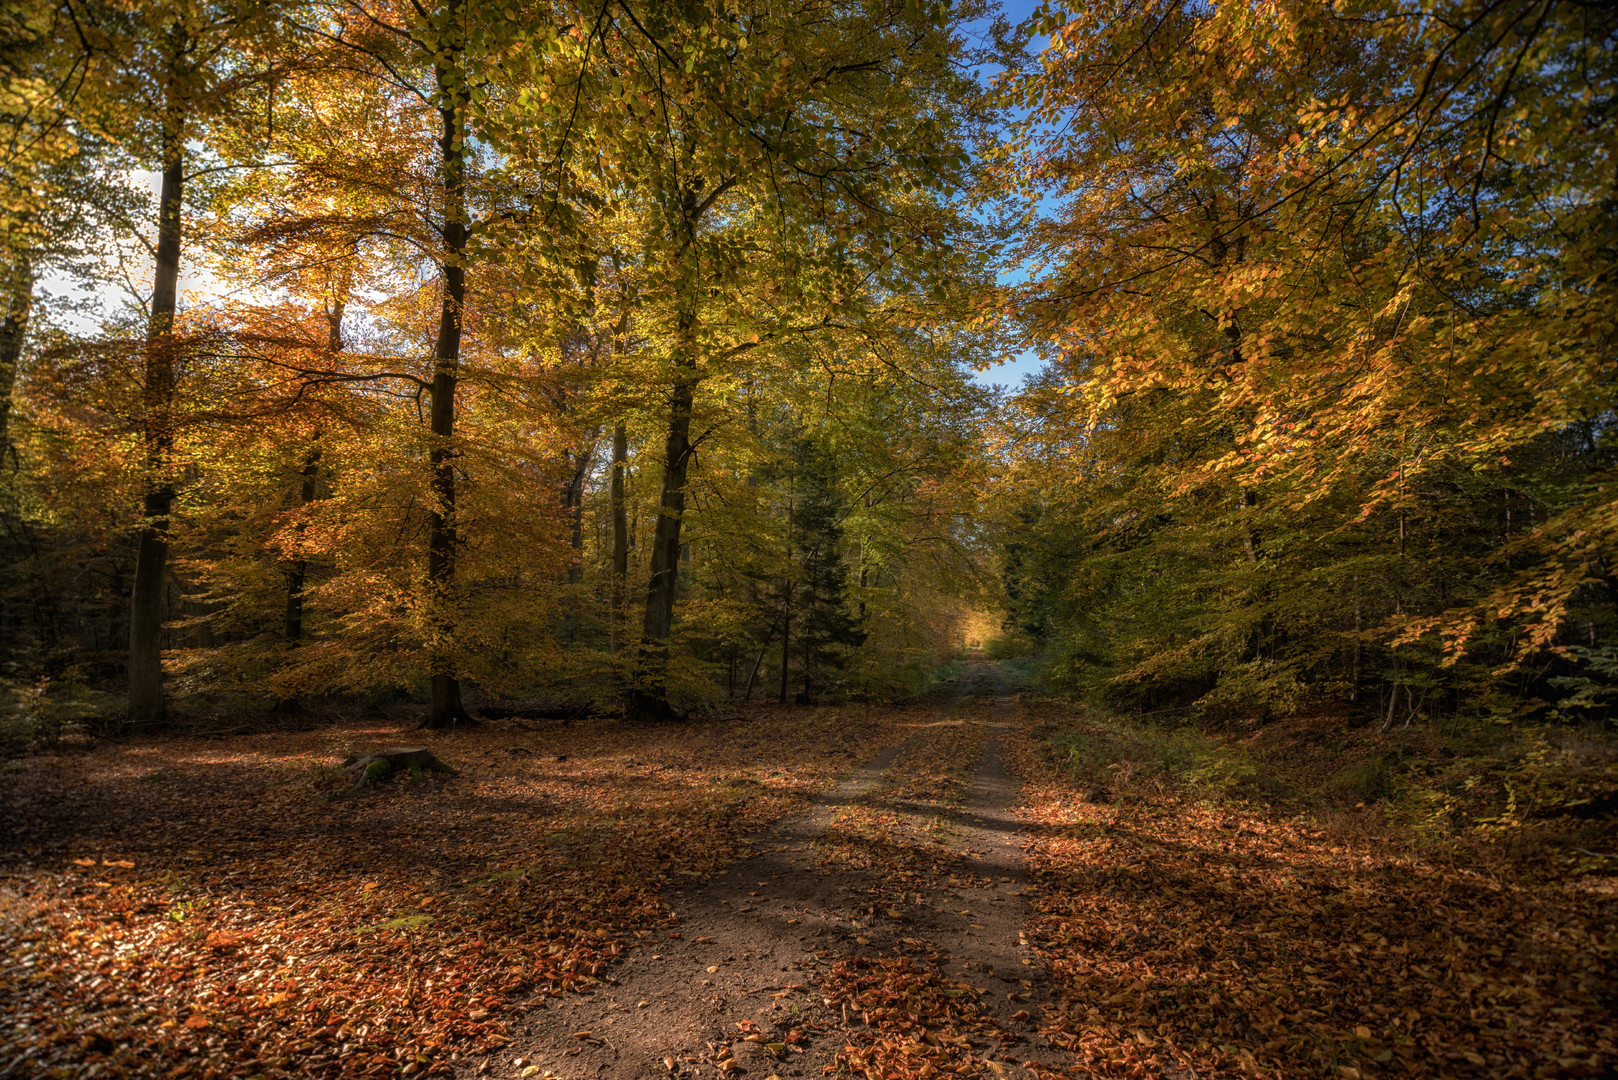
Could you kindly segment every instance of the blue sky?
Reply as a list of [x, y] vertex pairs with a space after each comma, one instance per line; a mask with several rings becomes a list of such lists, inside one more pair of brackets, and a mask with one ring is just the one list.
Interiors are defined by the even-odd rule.
[[[1031, 350], [1012, 356], [1011, 361], [974, 374], [974, 381], [984, 386], [999, 386], [1014, 390], [1018, 389], [1027, 377], [1038, 372], [1042, 366], [1041, 360]], [[1037, 5], [1036, 0], [1002, 0], [998, 9], [1014, 24], [1026, 19]], [[990, 19], [967, 25], [966, 33], [986, 36]], [[1023, 275], [1019, 267], [1001, 272], [1000, 281], [1006, 282], [1020, 279]], [[979, 79], [986, 80], [999, 72], [998, 66], [985, 65], [978, 68]]]

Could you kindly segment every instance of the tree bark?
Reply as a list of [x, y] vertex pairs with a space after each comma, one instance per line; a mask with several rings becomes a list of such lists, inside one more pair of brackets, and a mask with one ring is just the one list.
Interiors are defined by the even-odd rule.
[[696, 388], [700, 381], [693, 336], [696, 321], [700, 272], [694, 252], [699, 220], [716, 199], [736, 181], [732, 178], [720, 182], [704, 199], [696, 188], [686, 185], [679, 191], [677, 257], [683, 278], [679, 288], [678, 351], [674, 359], [659, 511], [655, 529], [635, 684], [628, 698], [627, 716], [643, 719], [670, 719], [676, 716], [667, 699], [667, 679], [673, 611], [677, 593], [686, 482], [692, 451], [690, 428]]
[[752, 667], [746, 685], [743, 697], [744, 703], [749, 700], [765, 655], [773, 638], [774, 626], [772, 625], [760, 647], [758, 654]]
[[567, 582], [571, 585], [578, 585], [582, 579], [583, 547], [583, 491], [590, 464], [594, 457], [599, 433], [598, 428], [586, 446], [574, 458], [573, 469], [564, 486], [562, 500], [569, 522], [571, 555], [567, 571]]
[[1251, 512], [1257, 506], [1257, 497], [1253, 491], [1244, 488], [1239, 491], [1238, 508], [1242, 518], [1243, 540], [1244, 550], [1250, 564], [1259, 563], [1261, 549], [1258, 533], [1252, 522]]
[[[464, 707], [453, 661], [454, 593], [458, 544], [453, 437], [465, 290], [464, 255], [467, 241], [464, 133], [457, 109], [460, 94], [447, 63], [436, 64], [442, 127], [440, 149], [444, 178], [445, 211], [443, 233], [445, 253], [441, 268], [442, 290], [440, 319], [435, 349], [429, 420], [431, 441], [430, 458], [432, 504], [429, 516], [427, 579], [431, 609], [430, 706], [424, 727], [439, 730], [473, 722]], [[458, 48], [445, 53], [452, 61], [458, 54]]]
[[611, 652], [614, 656], [621, 650], [623, 643], [629, 551], [625, 472], [627, 456], [627, 433], [625, 424], [620, 422], [614, 427], [611, 472], [611, 485], [610, 494], [613, 542], [611, 560], [609, 643]]
[[0, 320], [0, 467], [11, 452], [9, 422], [17, 370], [26, 336], [35, 283], [35, 274], [29, 255], [23, 252], [18, 258], [3, 320]]
[[[288, 642], [299, 642], [303, 635], [303, 609], [308, 560], [300, 554], [288, 567], [284, 636]], [[301, 469], [301, 483], [299, 493], [299, 507], [305, 507], [314, 501], [321, 450], [317, 441], [308, 451]], [[301, 520], [294, 528], [301, 538], [304, 529], [304, 524]]]
[[1354, 611], [1354, 626], [1355, 636], [1352, 657], [1350, 704], [1357, 704], [1361, 687], [1361, 671], [1363, 651], [1363, 640], [1361, 636], [1363, 621], [1363, 608], [1360, 591], [1358, 574], [1353, 579]]
[[667, 673], [673, 612], [677, 589], [681, 543], [680, 536], [686, 499], [685, 486], [691, 453], [690, 426], [696, 383], [694, 367], [688, 360], [681, 364], [680, 375], [672, 388], [659, 511], [652, 544], [649, 584], [644, 612], [637, 679], [630, 697], [630, 716], [648, 720], [670, 719], [675, 716], [667, 700]]
[[129, 723], [142, 726], [161, 725], [168, 716], [162, 680], [161, 644], [170, 519], [175, 493], [169, 465], [174, 439], [172, 420], [174, 389], [175, 316], [181, 251], [185, 137], [176, 101], [169, 101], [162, 137], [163, 160], [154, 277], [143, 377], [143, 438], [145, 483], [135, 571], [131, 592], [128, 669]]

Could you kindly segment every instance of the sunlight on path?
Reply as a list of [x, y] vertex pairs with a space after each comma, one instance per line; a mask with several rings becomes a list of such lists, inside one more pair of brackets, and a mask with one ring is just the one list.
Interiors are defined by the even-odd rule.
[[[985, 1075], [1028, 1074], [1021, 1063], [1055, 1064], [1055, 1052], [1033, 1048], [1033, 1012], [1045, 999], [1026, 945], [1021, 943], [1024, 873], [1012, 778], [1001, 762], [999, 737], [1016, 710], [995, 667], [975, 662], [949, 701], [930, 717], [909, 719], [914, 732], [855, 771], [801, 815], [785, 819], [754, 841], [754, 854], [673, 900], [679, 928], [625, 958], [595, 995], [566, 997], [533, 1013], [512, 1046], [467, 1070], [467, 1075], [585, 1077], [818, 1076], [829, 1066], [893, 1075], [929, 1064]], [[942, 1004], [935, 1013], [920, 1003], [931, 989]], [[889, 999], [910, 1002], [906, 1010], [894, 1010]]]

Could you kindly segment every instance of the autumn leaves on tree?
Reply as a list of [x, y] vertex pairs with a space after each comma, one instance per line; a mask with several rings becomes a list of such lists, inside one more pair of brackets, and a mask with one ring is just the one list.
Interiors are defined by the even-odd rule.
[[[170, 693], [292, 706], [326, 695], [422, 694], [433, 727], [470, 721], [462, 685], [661, 719], [713, 698], [898, 690], [955, 642], [965, 607], [997, 604], [1058, 682], [1131, 708], [1264, 718], [1324, 699], [1401, 724], [1436, 708], [1583, 716], [1611, 698], [1618, 525], [1611, 508], [1613, 21], [1590, 5], [1451, 3], [1413, 13], [1377, 4], [1190, 7], [1130, 0], [1036, 13], [979, 48], [993, 12], [975, 5], [505, 5], [236, 2], [23, 4], [5, 16], [5, 310], [0, 322], [0, 448], [6, 456], [7, 643], [27, 678], [127, 686], [129, 720], [161, 723]], [[1001, 399], [967, 381], [1020, 336], [1049, 365], [1023, 393]], [[134, 299], [124, 311], [35, 297], [43, 274]]]
[[[127, 626], [97, 626], [95, 640], [128, 639], [129, 722], [156, 725], [168, 711], [164, 672], [208, 693], [248, 691], [288, 705], [311, 695], [426, 688], [431, 727], [469, 722], [461, 681], [498, 693], [547, 684], [648, 719], [676, 715], [672, 699], [696, 700], [762, 636], [784, 640], [783, 680], [847, 667], [826, 642], [797, 649], [792, 629], [726, 624], [730, 583], [702, 574], [698, 558], [743, 563], [783, 550], [794, 523], [770, 518], [790, 496], [765, 479], [789, 429], [825, 452], [874, 405], [944, 391], [945, 425], [896, 463], [854, 454], [825, 482], [852, 491], [871, 470], [896, 466], [882, 496], [902, 510], [867, 529], [860, 556], [896, 590], [957, 539], [899, 543], [927, 507], [970, 499], [972, 422], [988, 399], [965, 388], [963, 358], [974, 340], [945, 305], [981, 287], [986, 266], [947, 195], [965, 187], [971, 92], [943, 9], [882, 3], [785, 11], [728, 6], [532, 8], [334, 3], [42, 7], [24, 27], [39, 47], [16, 66], [78, 72], [64, 123], [128, 150], [128, 163], [161, 176], [150, 241], [156, 264], [143, 330], [116, 321], [41, 351], [30, 400], [62, 405], [29, 413], [32, 445], [112, 446], [95, 468], [102, 491], [134, 482], [141, 506]], [[898, 624], [917, 593], [891, 606], [888, 667], [921, 664], [937, 646]], [[111, 362], [129, 377], [71, 408], [71, 385]], [[59, 555], [28, 568], [47, 592], [71, 593]], [[779, 573], [825, 579], [825, 569], [800, 552]], [[720, 623], [681, 629], [680, 604], [720, 614]], [[73, 509], [67, 517], [111, 541], [118, 528]], [[220, 284], [181, 303], [182, 273]], [[111, 359], [140, 336], [139, 370]], [[21, 487], [54, 483], [46, 466]]]
[[1612, 650], [1618, 541], [1611, 494], [1614, 343], [1612, 66], [1615, 23], [1583, 4], [1481, 4], [1462, 1], [1407, 10], [1379, 3], [1190, 6], [1126, 1], [1038, 11], [1028, 28], [1050, 35], [1050, 49], [1006, 77], [1007, 94], [1027, 110], [1018, 155], [1003, 158], [1001, 178], [1043, 187], [1061, 207], [1027, 234], [1023, 254], [1040, 269], [1015, 294], [1054, 361], [1047, 379], [1022, 399], [1021, 547], [1011, 574], [1016, 619], [1041, 638], [1063, 640], [1059, 677], [1139, 709], [1185, 708], [1225, 717], [1258, 718], [1324, 695], [1405, 724], [1431, 710], [1585, 712], [1556, 680], [1587, 678]]

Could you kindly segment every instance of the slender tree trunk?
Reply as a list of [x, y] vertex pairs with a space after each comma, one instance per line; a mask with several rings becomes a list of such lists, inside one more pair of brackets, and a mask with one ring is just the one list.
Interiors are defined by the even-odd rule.
[[1360, 635], [1363, 628], [1363, 609], [1358, 576], [1353, 577], [1354, 605], [1354, 623], [1355, 637], [1352, 658], [1351, 691], [1350, 702], [1356, 705], [1361, 691], [1361, 671], [1363, 652], [1363, 641]]
[[[569, 520], [570, 534], [570, 552], [567, 569], [567, 584], [575, 587], [582, 581], [584, 537], [583, 530], [583, 489], [589, 466], [595, 451], [595, 442], [593, 437], [591, 443], [576, 456], [574, 468], [563, 490], [563, 504]], [[577, 643], [580, 619], [579, 610], [580, 600], [576, 593], [569, 600], [570, 608], [565, 617], [566, 639], [570, 646]]]
[[[803, 671], [803, 701], [805, 705], [812, 704], [812, 667], [813, 659], [811, 634], [800, 633], [800, 640]], [[810, 604], [806, 606], [813, 612], [813, 604], [812, 599]]]
[[24, 253], [18, 259], [10, 292], [7, 297], [4, 318], [0, 320], [0, 467], [4, 466], [11, 447], [9, 422], [17, 370], [26, 336], [35, 283], [35, 275], [29, 255]]
[[862, 543], [860, 547], [860, 562], [858, 578], [858, 583], [860, 591], [860, 599], [858, 603], [858, 617], [862, 621], [866, 618], [867, 608], [865, 597], [868, 586], [868, 569], [864, 562], [866, 544]]
[[626, 587], [629, 557], [629, 535], [627, 515], [626, 488], [627, 433], [625, 423], [619, 422], [614, 428], [612, 453], [610, 498], [611, 502], [612, 538], [609, 636], [611, 652], [615, 655], [622, 649], [626, 611]]
[[779, 702], [784, 705], [787, 701], [789, 675], [790, 637], [792, 589], [790, 578], [784, 582], [783, 635], [781, 659], [781, 671], [779, 693]]
[[[299, 642], [303, 635], [304, 592], [307, 572], [307, 560], [301, 552], [288, 569], [284, 636], [288, 642]], [[315, 500], [318, 468], [321, 457], [321, 449], [317, 440], [306, 455], [301, 470], [301, 483], [299, 491], [299, 507], [306, 507]], [[300, 520], [294, 528], [301, 541], [305, 527], [305, 523]]]
[[182, 210], [185, 138], [176, 101], [169, 101], [162, 138], [163, 156], [153, 288], [145, 352], [143, 395], [144, 493], [130, 608], [128, 682], [130, 724], [145, 726], [162, 724], [168, 716], [162, 680], [161, 645], [165, 584], [169, 547], [169, 520], [176, 494], [169, 466], [173, 445], [172, 412], [174, 393], [174, 328], [182, 237]]
[[744, 702], [749, 700], [765, 655], [773, 638], [774, 628], [772, 624], [769, 632], [761, 645], [747, 681], [743, 697]]
[[568, 570], [568, 584], [578, 585], [582, 579], [583, 534], [582, 521], [583, 488], [590, 460], [593, 456], [594, 447], [593, 443], [578, 459], [575, 469], [569, 480], [565, 497], [570, 523], [570, 542], [571, 554]]
[[682, 522], [685, 506], [685, 487], [691, 452], [690, 425], [696, 382], [694, 367], [688, 359], [681, 366], [681, 377], [673, 386], [665, 451], [660, 506], [652, 543], [650, 577], [643, 621], [636, 686], [631, 693], [630, 715], [642, 719], [670, 719], [674, 715], [667, 701], [667, 671], [674, 604], [677, 592]]
[[[294, 528], [300, 540], [298, 557], [293, 560], [288, 572], [284, 636], [288, 642], [299, 642], [303, 635], [304, 592], [306, 583], [308, 561], [301, 553], [301, 538], [305, 530], [305, 523], [301, 520]], [[300, 471], [302, 480], [299, 492], [299, 507], [306, 507], [315, 500], [319, 464], [322, 454], [320, 443], [321, 433], [317, 429]], [[338, 299], [327, 313], [329, 331], [327, 345], [328, 351], [334, 354], [341, 351], [344, 345], [341, 329], [346, 302]]]
[[692, 455], [690, 431], [695, 392], [700, 381], [692, 332], [695, 325], [700, 272], [693, 254], [699, 219], [709, 206], [734, 181], [732, 177], [700, 201], [697, 189], [688, 186], [679, 190], [679, 250], [677, 255], [683, 279], [679, 287], [678, 353], [675, 358], [659, 508], [652, 545], [649, 576], [635, 684], [629, 696], [627, 715], [642, 719], [667, 719], [676, 717], [667, 700], [667, 680], [672, 622], [678, 583], [687, 475]]
[[1251, 513], [1257, 502], [1255, 493], [1250, 490], [1242, 489], [1239, 496], [1238, 507], [1242, 515], [1244, 549], [1249, 562], [1255, 564], [1260, 560], [1260, 541], [1256, 530], [1251, 521]]
[[456, 107], [464, 91], [455, 85], [453, 70], [441, 62], [437, 68], [442, 128], [440, 150], [444, 176], [445, 209], [441, 312], [436, 344], [429, 419], [431, 438], [430, 460], [432, 504], [428, 530], [427, 581], [433, 613], [430, 664], [431, 692], [429, 711], [423, 727], [441, 729], [474, 722], [462, 704], [460, 683], [454, 673], [455, 574], [459, 542], [456, 512], [454, 432], [456, 395], [466, 285], [463, 261], [467, 237], [464, 183], [465, 179], [464, 133]]

